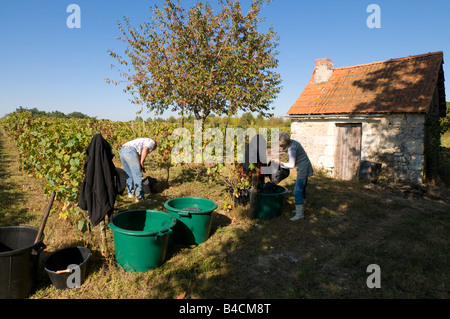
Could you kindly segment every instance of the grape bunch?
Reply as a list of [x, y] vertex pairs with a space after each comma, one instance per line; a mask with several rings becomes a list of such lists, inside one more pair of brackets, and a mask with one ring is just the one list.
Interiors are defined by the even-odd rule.
[[182, 211], [200, 211], [203, 210], [197, 207], [187, 207], [182, 209], [184, 210]]

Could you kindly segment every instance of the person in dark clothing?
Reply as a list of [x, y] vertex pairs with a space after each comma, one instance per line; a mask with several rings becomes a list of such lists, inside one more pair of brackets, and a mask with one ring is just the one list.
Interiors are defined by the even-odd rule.
[[[283, 168], [279, 165], [278, 164], [278, 169], [274, 170], [271, 174], [264, 175], [270, 177], [270, 181], [266, 183], [265, 182], [261, 188], [261, 192], [266, 194], [270, 194], [275, 192], [276, 188], [276, 184], [277, 185], [283, 180], [287, 178], [290, 174], [290, 170], [285, 168]], [[270, 163], [269, 166], [271, 166]]]
[[[267, 152], [267, 142], [262, 134], [258, 134], [253, 137], [250, 143], [246, 146], [245, 153], [244, 163], [242, 163], [243, 173], [247, 175], [250, 170], [250, 163], [255, 163], [256, 165], [259, 178], [258, 189], [262, 190], [266, 193], [273, 190], [280, 182], [288, 177], [290, 173], [289, 169], [283, 168], [278, 164], [273, 164], [270, 160], [268, 163]], [[269, 177], [270, 181], [271, 182], [265, 183], [265, 177]], [[261, 172], [260, 168], [266, 168], [266, 173]]]
[[243, 169], [243, 174], [249, 175], [250, 170], [250, 164], [255, 164], [258, 168], [262, 165], [265, 165], [267, 162], [266, 149], [267, 151], [267, 142], [262, 134], [256, 134], [251, 140], [248, 144], [246, 144], [244, 156], [244, 161], [241, 165]]
[[86, 159], [84, 167], [85, 177], [81, 186], [78, 208], [88, 211], [91, 222], [95, 226], [105, 219], [106, 216], [110, 217], [113, 212], [116, 196], [122, 194], [125, 189], [125, 178], [123, 172], [115, 167], [112, 161], [114, 156], [110, 144], [104, 139], [102, 135], [98, 133], [92, 139], [86, 151]]

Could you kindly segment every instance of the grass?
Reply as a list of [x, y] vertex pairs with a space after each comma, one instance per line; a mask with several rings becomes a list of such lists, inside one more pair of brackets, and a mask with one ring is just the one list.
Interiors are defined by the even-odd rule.
[[[202, 174], [192, 174], [188, 170], [174, 169], [169, 187], [154, 196], [154, 200], [147, 204], [135, 203], [124, 196], [117, 197], [115, 212], [130, 209], [146, 208], [164, 211], [163, 203], [170, 198], [185, 196], [201, 196], [215, 201], [220, 205], [213, 218], [212, 232], [208, 241], [197, 246], [170, 246], [165, 263], [157, 269], [144, 273], [130, 273], [118, 268], [114, 260], [114, 245], [111, 230], [107, 229], [109, 258], [100, 255], [98, 226], [83, 239], [67, 222], [57, 218], [60, 207], [55, 205], [45, 230], [45, 242], [47, 248], [42, 257], [60, 248], [76, 244], [89, 245], [93, 253], [88, 269], [87, 279], [80, 289], [61, 291], [55, 289], [41, 267], [38, 273], [37, 291], [29, 298], [87, 298], [91, 299], [110, 298], [187, 298], [191, 299], [214, 298], [450, 298], [450, 275], [449, 271], [450, 241], [448, 235], [450, 224], [448, 189], [440, 189], [439, 196], [428, 196], [431, 191], [415, 192], [404, 192], [396, 185], [363, 184], [334, 180], [318, 172], [308, 183], [308, 198], [306, 204], [306, 219], [295, 223], [289, 221], [294, 204], [292, 193], [295, 180], [293, 175], [281, 183], [290, 190], [282, 216], [272, 220], [249, 220], [244, 218], [246, 207], [237, 207], [228, 213], [222, 210], [225, 188], [219, 185], [209, 185]], [[3, 135], [0, 142], [0, 225], [28, 225], [38, 228], [47, 202], [41, 182], [19, 172], [14, 147]], [[369, 264], [378, 264], [381, 269], [381, 289], [369, 289], [366, 285]], [[159, 179], [163, 179], [165, 173], [149, 165], [146, 172]]]
[[441, 178], [446, 184], [448, 187], [450, 184], [450, 131], [447, 131], [441, 138], [441, 144], [443, 152], [443, 162], [442, 164], [443, 168], [443, 172]]
[[442, 137], [441, 139], [441, 143], [443, 147], [450, 148], [450, 131], [447, 131]]

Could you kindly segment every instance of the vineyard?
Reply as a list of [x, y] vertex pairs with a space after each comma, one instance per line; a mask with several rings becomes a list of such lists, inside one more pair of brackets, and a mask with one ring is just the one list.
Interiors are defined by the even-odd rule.
[[[104, 121], [93, 119], [59, 119], [44, 117], [31, 117], [30, 112], [15, 112], [2, 119], [3, 126], [12, 137], [19, 152], [19, 161], [21, 170], [39, 179], [46, 179], [45, 192], [48, 196], [54, 190], [58, 200], [63, 206], [59, 217], [65, 219], [69, 218], [75, 225], [83, 225], [85, 218], [77, 207], [79, 192], [84, 176], [84, 165], [86, 157], [86, 150], [94, 134], [101, 133], [110, 144], [116, 157], [122, 144], [147, 132], [153, 136], [162, 136], [163, 132], [171, 131], [173, 125], [166, 124], [144, 128], [140, 126], [139, 130], [130, 125], [118, 122]], [[162, 147], [158, 151], [156, 158], [161, 166], [165, 166], [167, 162], [165, 156], [165, 144], [161, 143]]]
[[[168, 183], [170, 178], [170, 168], [184, 163], [178, 164], [171, 159], [172, 150], [178, 141], [170, 138], [178, 125], [171, 121], [160, 121], [146, 122], [142, 121], [120, 122], [90, 118], [83, 118], [65, 119], [34, 116], [29, 111], [16, 111], [1, 119], [1, 123], [13, 139], [20, 155], [19, 160], [21, 170], [39, 179], [46, 179], [45, 194], [49, 195], [53, 191], [57, 194], [57, 198], [63, 207], [59, 214], [60, 218], [69, 220], [76, 228], [85, 229], [88, 221], [83, 213], [77, 207], [79, 192], [84, 176], [84, 165], [86, 157], [86, 150], [93, 136], [97, 133], [101, 133], [111, 146], [116, 159], [116, 165], [120, 167], [119, 156], [119, 150], [125, 142], [141, 137], [150, 137], [156, 141], [158, 146], [151, 159], [154, 165], [166, 172], [166, 177], [164, 182]], [[211, 182], [226, 182], [228, 186], [242, 189], [250, 185], [247, 177], [242, 181], [233, 162], [226, 168], [224, 164], [204, 163], [193, 164], [187, 163], [188, 167], [198, 173], [205, 168]], [[190, 136], [194, 137], [194, 126], [192, 121], [183, 125], [189, 132]], [[236, 177], [230, 175], [224, 179], [223, 175], [225, 171], [230, 172], [230, 167]], [[202, 151], [207, 146], [208, 140], [204, 139], [202, 143]], [[286, 126], [278, 129], [290, 130]], [[268, 139], [272, 131], [268, 130]]]

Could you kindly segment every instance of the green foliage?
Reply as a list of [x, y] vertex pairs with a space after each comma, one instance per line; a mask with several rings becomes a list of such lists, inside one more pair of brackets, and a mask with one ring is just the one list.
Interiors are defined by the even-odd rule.
[[[44, 116], [38, 116], [39, 112], [28, 111], [21, 109], [2, 118], [0, 122], [14, 140], [19, 153], [20, 168], [28, 174], [46, 180], [45, 193], [49, 194], [54, 190], [57, 194], [57, 199], [62, 205], [59, 216], [64, 219], [69, 219], [74, 227], [81, 231], [86, 230], [86, 217], [77, 207], [79, 192], [84, 176], [84, 166], [86, 158], [86, 150], [93, 136], [97, 133], [101, 133], [111, 146], [115, 156], [119, 157], [119, 150], [125, 142], [141, 137], [149, 137], [155, 140], [158, 148], [151, 155], [151, 160], [160, 168], [167, 172], [167, 183], [169, 180], [171, 168], [179, 164], [172, 161], [172, 150], [179, 141], [171, 138], [174, 130], [180, 126], [177, 119], [164, 121], [160, 117], [149, 121], [116, 122], [105, 120], [98, 120], [94, 118], [75, 118], [69, 119]], [[240, 166], [234, 163], [202, 163], [206, 170], [210, 183], [216, 182], [225, 184], [233, 191], [233, 195], [239, 196], [239, 191], [249, 188], [250, 176], [243, 176]], [[248, 127], [259, 128], [254, 122], [262, 123], [267, 128], [279, 127], [275, 124], [280, 124], [279, 129], [289, 131], [289, 122], [279, 118], [260, 119], [247, 115], [242, 118], [231, 118], [211, 117], [203, 129], [217, 127], [225, 138], [227, 128], [240, 127], [244, 129]], [[191, 118], [184, 126], [188, 131], [191, 138], [191, 144], [192, 150], [195, 135], [194, 128], [194, 123]], [[202, 151], [210, 143], [212, 139], [202, 138]], [[223, 156], [226, 156], [226, 143], [224, 143]], [[267, 129], [269, 140], [271, 129]]]
[[58, 193], [58, 199], [65, 201], [73, 201], [77, 199], [78, 188], [81, 183], [83, 176], [83, 166], [85, 158], [85, 149], [89, 142], [91, 136], [85, 134], [81, 134], [79, 128], [81, 123], [77, 120], [66, 120], [62, 121], [54, 118], [32, 118], [31, 112], [15, 112], [6, 118], [5, 125], [8, 130], [13, 136], [20, 155], [20, 163], [23, 170], [30, 174], [47, 179], [48, 183], [45, 190], [48, 194], [54, 191]]
[[[75, 218], [76, 221], [83, 220], [80, 212], [77, 208], [80, 187], [84, 178], [84, 165], [86, 158], [86, 150], [92, 138], [96, 133], [100, 133], [112, 145], [113, 153], [117, 156], [121, 147], [125, 142], [139, 137], [146, 136], [154, 138], [158, 145], [156, 153], [152, 158], [156, 163], [158, 167], [165, 168], [168, 173], [173, 164], [170, 159], [171, 150], [175, 142], [170, 140], [171, 133], [176, 125], [163, 122], [156, 122], [144, 126], [131, 122], [127, 123], [93, 119], [64, 119], [46, 116], [40, 117], [30, 111], [21, 111], [12, 113], [1, 119], [1, 123], [13, 138], [19, 153], [20, 168], [29, 174], [38, 178], [44, 178], [47, 182], [45, 186], [45, 191], [48, 195], [54, 190], [57, 194], [57, 199], [64, 205], [59, 217], [66, 218]], [[78, 228], [82, 224], [78, 223]]]
[[170, 174], [170, 168], [176, 165], [171, 159], [172, 148], [174, 147], [177, 141], [171, 139], [172, 131], [178, 126], [174, 123], [166, 122], [157, 122], [152, 125], [153, 131], [152, 135], [157, 144], [157, 151], [156, 162], [157, 166], [166, 170], [167, 174], [166, 182], [169, 182]]
[[[128, 17], [118, 25], [123, 37], [117, 38], [128, 46], [123, 57], [112, 50], [108, 53], [116, 60], [120, 67], [120, 74], [128, 83], [124, 91], [133, 95], [133, 103], [145, 105], [159, 115], [169, 108], [182, 114], [193, 114], [196, 119], [204, 121], [211, 114], [233, 116], [240, 110], [247, 112], [259, 112], [266, 115], [271, 110], [270, 105], [280, 90], [280, 75], [274, 71], [278, 65], [276, 46], [278, 38], [272, 27], [265, 33], [261, 33], [257, 28], [262, 20], [258, 17], [262, 6], [269, 1], [253, 0], [249, 12], [243, 16], [239, 1], [227, 0], [219, 1], [222, 6], [221, 12], [215, 14], [208, 2], [199, 1], [187, 11], [181, 6], [179, 1], [166, 0], [162, 10], [155, 6], [152, 10], [151, 21], [142, 25], [138, 28], [133, 28]], [[107, 79], [108, 83], [119, 84], [119, 82]]]
[[446, 116], [442, 118], [441, 119], [440, 125], [442, 129], [441, 132], [442, 134], [447, 132], [450, 131], [450, 102], [446, 102], [447, 109]]
[[15, 112], [30, 112], [32, 117], [41, 117], [46, 116], [44, 117], [62, 118], [66, 119], [77, 118], [88, 118], [90, 117], [80, 112], [74, 112], [67, 114], [67, 115], [62, 112], [58, 111], [49, 112], [41, 111], [36, 108], [30, 109], [24, 108], [21, 106], [15, 110], [17, 111]]

